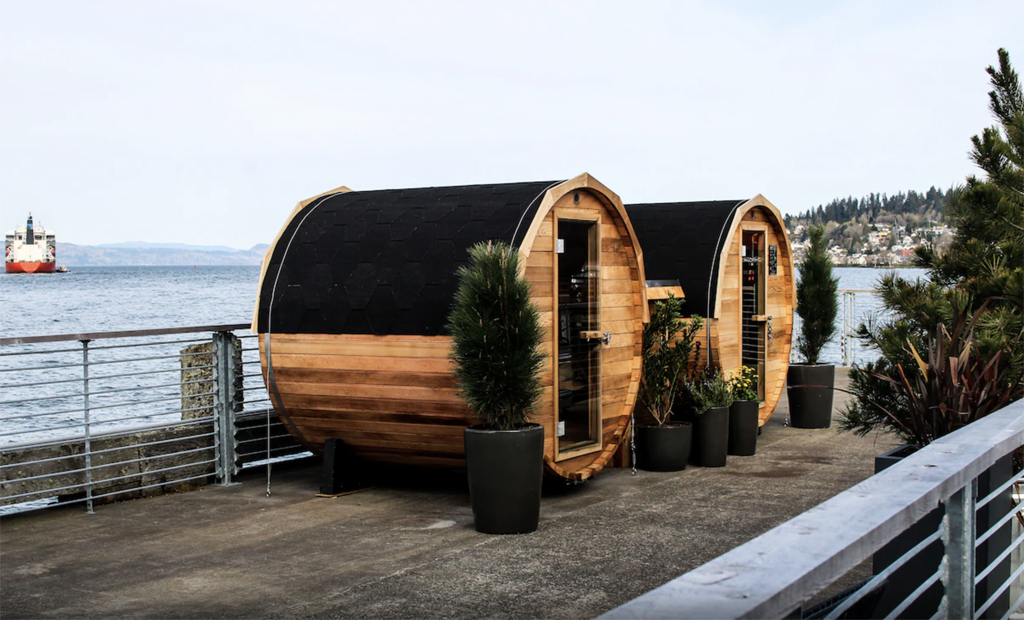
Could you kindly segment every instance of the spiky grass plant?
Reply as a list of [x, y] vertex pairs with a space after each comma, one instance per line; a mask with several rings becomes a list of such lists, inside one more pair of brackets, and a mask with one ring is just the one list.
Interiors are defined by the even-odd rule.
[[797, 305], [796, 312], [801, 319], [801, 327], [797, 347], [807, 364], [817, 364], [821, 349], [834, 337], [836, 331], [835, 322], [838, 310], [837, 294], [838, 284], [838, 277], [833, 275], [833, 263], [827, 252], [827, 241], [823, 228], [819, 226], [809, 230], [810, 246], [803, 261], [799, 267], [800, 279], [797, 285]]
[[451, 356], [462, 399], [488, 429], [505, 430], [520, 428], [527, 424], [531, 410], [543, 391], [539, 376], [544, 358], [539, 349], [543, 336], [537, 308], [530, 299], [530, 286], [521, 273], [518, 252], [503, 242], [481, 242], [469, 249], [470, 263], [458, 270], [459, 284], [446, 328], [454, 341]]
[[1024, 386], [1002, 350], [986, 357], [978, 345], [976, 337], [977, 327], [986, 310], [986, 304], [970, 315], [969, 304], [964, 304], [957, 312], [950, 330], [941, 322], [923, 343], [926, 348], [920, 352], [912, 339], [905, 340], [906, 351], [913, 361], [905, 365], [899, 362], [870, 366], [860, 371], [871, 381], [854, 382], [852, 393], [856, 398], [846, 410], [841, 422], [841, 429], [863, 435], [875, 429], [883, 429], [894, 433], [904, 442], [923, 446], [1003, 407], [1024, 396]]
[[703, 319], [695, 315], [685, 324], [680, 311], [684, 301], [671, 295], [666, 300], [657, 302], [649, 323], [645, 326], [642, 347], [642, 371], [640, 389], [640, 399], [649, 414], [659, 426], [668, 422], [675, 400], [683, 379], [682, 374], [693, 350], [696, 337], [703, 325]]

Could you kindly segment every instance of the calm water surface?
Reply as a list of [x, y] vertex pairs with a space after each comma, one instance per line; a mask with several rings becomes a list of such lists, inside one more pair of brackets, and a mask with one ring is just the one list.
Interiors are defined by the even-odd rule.
[[[68, 274], [0, 274], [0, 337], [27, 336], [243, 323], [250, 323], [260, 270], [255, 266], [212, 266], [204, 267], [81, 267]], [[176, 357], [181, 348], [197, 340], [209, 340], [209, 333], [130, 340], [95, 340], [90, 345], [90, 370], [91, 425], [95, 433], [152, 423], [171, 423], [180, 417], [180, 360]], [[41, 345], [11, 346], [0, 348], [0, 445], [80, 435], [83, 421], [82, 345], [76, 342]], [[869, 269], [837, 268], [840, 289], [870, 289], [885, 271]], [[255, 407], [266, 407], [265, 396], [257, 365], [246, 367], [245, 398]], [[853, 325], [880, 311], [878, 300], [871, 294], [857, 294]], [[843, 342], [839, 336], [822, 351], [823, 362], [840, 363]], [[851, 341], [855, 362], [871, 359], [874, 354]], [[244, 341], [246, 362], [258, 361], [254, 339]], [[114, 344], [162, 342], [158, 347], [108, 348]], [[122, 364], [117, 360], [146, 356], [163, 358]], [[911, 278], [925, 275], [924, 270], [904, 269], [899, 273]], [[53, 351], [45, 355], [22, 355], [28, 351]]]
[[[67, 274], [0, 274], [0, 337], [142, 329], [250, 322], [259, 278], [259, 266], [209, 266], [195, 268], [183, 267], [80, 267]], [[871, 289], [885, 270], [858, 268], [836, 268], [840, 289]], [[877, 299], [871, 294], [858, 294], [855, 317], [860, 319], [879, 309]], [[925, 277], [923, 269], [903, 269], [898, 272], [908, 278]], [[834, 361], [838, 361], [838, 344], [832, 343], [836, 353]]]
[[[836, 268], [835, 272], [839, 279], [838, 289], [843, 290], [862, 290], [873, 289], [880, 277], [890, 270], [862, 268]], [[885, 318], [879, 299], [872, 293], [857, 293], [854, 297], [853, 311], [848, 322], [854, 329], [860, 323], [864, 322], [870, 317]], [[826, 363], [841, 364], [844, 341], [842, 333], [844, 306], [841, 294], [837, 319], [837, 334], [821, 351], [821, 362]], [[846, 338], [846, 345], [849, 349], [854, 363], [861, 363], [878, 358], [876, 351], [865, 349], [856, 339]], [[913, 268], [902, 268], [897, 271], [905, 279], [913, 280], [918, 278], [927, 279], [926, 270]], [[800, 317], [794, 317], [794, 346], [791, 356], [792, 362], [801, 362], [795, 347], [796, 336], [799, 332]]]
[[66, 274], [0, 274], [0, 337], [144, 329], [250, 322], [252, 314], [259, 276], [259, 266], [200, 266], [193, 267], [78, 267]]
[[[0, 274], [0, 337], [31, 336], [250, 323], [259, 275], [259, 266], [204, 266], [194, 267], [79, 267], [66, 274]], [[210, 339], [210, 333], [200, 333], [115, 340], [99, 339], [89, 342], [89, 397], [91, 433], [96, 434], [143, 425], [173, 423], [181, 418], [180, 349]], [[0, 445], [79, 437], [84, 433], [84, 387], [81, 343], [73, 341], [0, 348]], [[245, 398], [252, 401], [250, 408], [266, 407], [261, 377], [245, 378]], [[245, 361], [258, 361], [254, 339], [243, 341]], [[258, 374], [257, 366], [247, 366], [245, 372]]]

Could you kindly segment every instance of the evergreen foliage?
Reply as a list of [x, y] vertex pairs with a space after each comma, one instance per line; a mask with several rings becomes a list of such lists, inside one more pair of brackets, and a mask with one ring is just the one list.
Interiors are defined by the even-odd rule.
[[880, 221], [890, 215], [895, 222], [898, 216], [914, 216], [920, 221], [942, 221], [944, 208], [953, 190], [941, 190], [933, 186], [925, 192], [919, 192], [912, 190], [891, 195], [883, 193], [871, 193], [860, 198], [853, 197], [837, 198], [828, 203], [785, 218], [785, 224], [789, 229], [799, 222], [805, 225], [821, 225], [829, 222], [844, 223], [865, 216], [869, 223]]
[[516, 429], [526, 425], [532, 408], [541, 395], [542, 387], [539, 377], [544, 357], [539, 351], [543, 335], [537, 309], [530, 298], [530, 285], [521, 274], [518, 251], [503, 243], [482, 242], [469, 249], [470, 263], [458, 270], [460, 281], [446, 328], [454, 341], [451, 356], [462, 398], [488, 428], [498, 430]]
[[979, 344], [987, 355], [1004, 349], [1018, 375], [1024, 370], [1024, 349], [1019, 344], [1024, 326], [1024, 178], [1024, 92], [1005, 50], [999, 49], [999, 67], [987, 67], [994, 90], [989, 93], [990, 109], [999, 125], [984, 129], [982, 136], [973, 136], [971, 158], [985, 174], [985, 178], [968, 177], [965, 186], [955, 191], [946, 215], [956, 230], [950, 249], [941, 255], [927, 246], [916, 251], [919, 266], [928, 267], [931, 280], [946, 289], [954, 289], [968, 293], [974, 298], [972, 310], [987, 302], [989, 307], [979, 326]]
[[799, 269], [800, 278], [797, 287], [797, 304], [796, 311], [802, 322], [796, 347], [807, 364], [816, 364], [821, 350], [825, 344], [833, 338], [836, 330], [835, 321], [838, 310], [838, 304], [836, 296], [839, 278], [833, 275], [833, 263], [827, 252], [827, 241], [822, 227], [818, 226], [811, 229], [810, 234], [811, 244]]
[[[949, 237], [934, 228], [945, 224], [944, 210], [955, 190], [940, 190], [934, 187], [925, 192], [908, 191], [892, 195], [873, 193], [858, 199], [853, 197], [840, 198], [802, 213], [785, 217], [785, 224], [794, 242], [807, 241], [808, 229], [816, 225], [823, 225], [830, 245], [844, 250], [850, 254], [863, 253], [871, 254], [899, 243], [904, 235], [916, 237], [921, 241], [943, 247], [949, 243]], [[891, 233], [883, 244], [867, 245], [870, 233], [879, 231], [884, 223], [891, 227]], [[805, 228], [797, 232], [797, 225], [801, 225]]]
[[[990, 370], [977, 375], [977, 381], [987, 381], [990, 395], [1010, 388], [1011, 401], [1024, 395], [1020, 384], [1024, 367], [1024, 162], [1024, 94], [1005, 50], [999, 49], [999, 67], [987, 68], [994, 90], [989, 93], [990, 109], [999, 124], [972, 138], [971, 157], [985, 174], [984, 178], [968, 176], [965, 186], [953, 190], [946, 211], [947, 222], [955, 229], [953, 241], [945, 253], [926, 246], [915, 250], [917, 264], [928, 269], [930, 281], [909, 281], [893, 273], [882, 278], [876, 289], [891, 319], [860, 326], [858, 336], [883, 356], [876, 362], [851, 371], [852, 392], [857, 396], [845, 413], [840, 428], [864, 433], [876, 428], [889, 429], [908, 441], [929, 441], [942, 434], [923, 435], [907, 432], [909, 416], [922, 415], [915, 404], [938, 392], [924, 393], [937, 367], [946, 372], [965, 372], [938, 364], [926, 372], [913, 352], [938, 347], [942, 339], [954, 333], [956, 325], [971, 315], [970, 336], [964, 340], [969, 360], [994, 360], [1007, 371]], [[971, 420], [991, 410], [950, 394], [959, 404], [943, 401], [943, 407], [959, 407], [960, 416]]]
[[687, 323], [682, 320], [681, 308], [684, 301], [670, 295], [667, 300], [657, 302], [648, 324], [644, 329], [642, 352], [643, 369], [641, 378], [639, 398], [657, 425], [663, 425], [669, 420], [682, 379], [683, 370], [694, 348], [694, 341], [703, 325], [703, 319], [695, 314]]

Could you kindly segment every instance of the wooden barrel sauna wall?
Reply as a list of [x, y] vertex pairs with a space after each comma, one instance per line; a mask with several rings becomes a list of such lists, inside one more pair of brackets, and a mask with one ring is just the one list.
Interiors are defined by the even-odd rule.
[[729, 374], [743, 365], [750, 365], [757, 371], [762, 402], [759, 416], [761, 425], [772, 415], [784, 388], [791, 350], [795, 285], [791, 247], [781, 214], [767, 199], [759, 195], [749, 200], [627, 205], [627, 209], [644, 250], [649, 303], [653, 303], [680, 289], [685, 297], [684, 314], [705, 316], [708, 324], [701, 337], [702, 357]]
[[548, 472], [573, 480], [587, 479], [605, 466], [623, 440], [637, 394], [640, 373], [642, 330], [648, 315], [641, 250], [620, 198], [586, 173], [568, 181], [371, 191], [335, 190], [298, 204], [265, 257], [254, 318], [267, 388], [279, 416], [299, 441], [318, 452], [327, 438], [338, 439], [365, 461], [448, 467], [464, 467], [463, 428], [477, 422], [459, 398], [448, 357], [451, 341], [444, 327], [457, 284], [456, 268], [467, 263], [467, 248], [483, 240], [504, 240], [519, 250], [546, 330], [544, 382], [547, 386], [532, 418], [545, 428], [545, 461]]

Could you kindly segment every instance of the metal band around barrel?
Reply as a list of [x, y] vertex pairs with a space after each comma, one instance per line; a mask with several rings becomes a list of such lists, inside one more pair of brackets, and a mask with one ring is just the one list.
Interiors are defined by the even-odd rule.
[[268, 309], [266, 343], [267, 361], [267, 379], [269, 391], [282, 422], [303, 446], [312, 451], [316, 452], [311, 443], [292, 421], [282, 401], [275, 379], [272, 357], [272, 321], [273, 307], [277, 286], [291, 245], [305, 221], [316, 209], [329, 199], [348, 192], [340, 192], [321, 197], [315, 204], [313, 204], [296, 226], [282, 254], [271, 292]]

